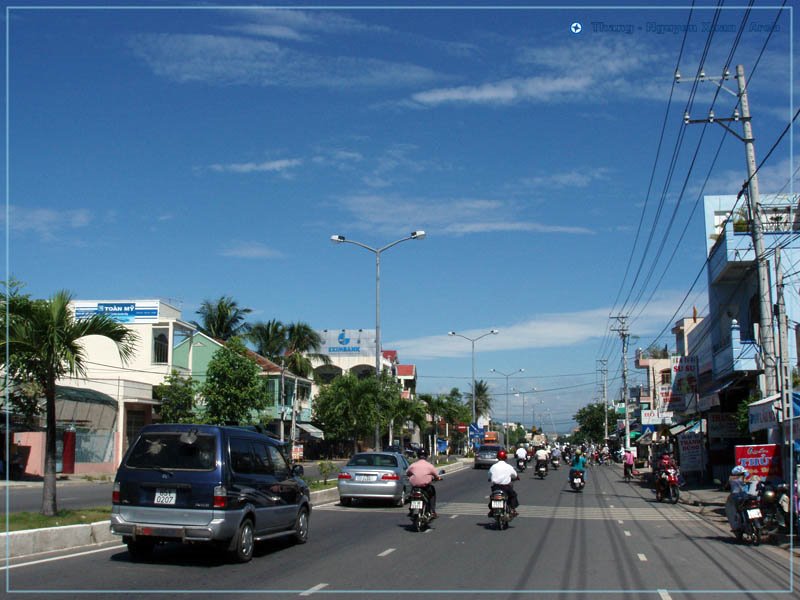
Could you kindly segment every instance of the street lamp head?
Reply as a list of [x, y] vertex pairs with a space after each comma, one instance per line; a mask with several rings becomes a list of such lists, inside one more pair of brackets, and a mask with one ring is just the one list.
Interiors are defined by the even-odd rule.
[[492, 334], [498, 334], [499, 332], [500, 331], [496, 329], [493, 329], [489, 332]]
[[449, 331], [448, 334], [449, 336], [453, 336], [457, 334], [456, 333], [455, 331]]
[[409, 236], [413, 239], [423, 239], [427, 236], [426, 235], [425, 231], [421, 230], [417, 230], [419, 231], [413, 231]]
[[492, 368], [491, 367], [490, 372], [497, 372], [496, 369]]
[[346, 240], [345, 236], [341, 235], [332, 235], [330, 239], [331, 239], [332, 242], [337, 243], [341, 243], [345, 241]]

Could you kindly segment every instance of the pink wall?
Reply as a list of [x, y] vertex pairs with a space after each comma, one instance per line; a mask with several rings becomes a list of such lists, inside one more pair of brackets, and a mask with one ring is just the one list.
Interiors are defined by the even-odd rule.
[[[13, 442], [19, 445], [28, 456], [25, 467], [24, 476], [44, 476], [45, 432], [20, 432], [13, 435]], [[114, 456], [112, 462], [100, 463], [75, 463], [75, 475], [114, 475], [120, 459], [117, 450], [117, 441], [120, 435], [115, 431]]]

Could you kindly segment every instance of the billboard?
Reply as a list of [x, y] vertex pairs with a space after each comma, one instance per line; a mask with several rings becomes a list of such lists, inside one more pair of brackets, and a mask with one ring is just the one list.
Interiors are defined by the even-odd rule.
[[671, 366], [672, 380], [670, 386], [663, 385], [659, 387], [659, 393], [661, 397], [661, 410], [683, 412], [694, 401], [696, 402], [698, 374], [699, 370], [698, 360], [697, 356], [671, 356]]
[[108, 300], [88, 301], [76, 300], [72, 304], [76, 321], [100, 314], [107, 315], [117, 322], [129, 324], [157, 323], [159, 319], [159, 300]]
[[741, 465], [753, 475], [758, 475], [762, 480], [767, 479], [780, 479], [782, 474], [781, 471], [781, 460], [779, 448], [778, 444], [766, 444], [762, 445], [747, 445], [735, 446], [735, 461], [736, 465]]
[[375, 353], [375, 345], [376, 333], [374, 329], [327, 329], [317, 331], [322, 340], [322, 346], [319, 353], [331, 356], [368, 356], [374, 359]]

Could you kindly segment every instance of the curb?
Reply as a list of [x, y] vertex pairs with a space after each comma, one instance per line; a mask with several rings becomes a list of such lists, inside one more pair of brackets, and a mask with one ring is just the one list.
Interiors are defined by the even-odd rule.
[[[121, 541], [121, 537], [110, 533], [110, 521], [106, 520], [87, 524], [83, 524], [8, 532], [0, 532], [0, 547], [7, 548], [8, 552], [5, 558], [14, 558], [51, 551], [104, 543], [115, 541]], [[339, 501], [338, 487], [333, 487], [328, 489], [310, 492], [310, 498], [312, 507]], [[468, 468], [469, 464], [463, 460], [457, 463], [445, 466], [448, 474]]]

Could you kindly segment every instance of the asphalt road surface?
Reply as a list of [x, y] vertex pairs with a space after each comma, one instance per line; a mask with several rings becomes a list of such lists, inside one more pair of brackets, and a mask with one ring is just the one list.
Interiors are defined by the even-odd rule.
[[254, 559], [248, 564], [231, 564], [210, 548], [173, 545], [158, 548], [149, 562], [133, 563], [123, 545], [113, 544], [15, 560], [4, 570], [9, 592], [24, 591], [26, 598], [47, 598], [55, 592], [98, 598], [142, 597], [165, 598], [184, 591], [193, 596], [251, 599], [256, 592], [267, 598], [316, 597], [402, 599], [414, 598], [569, 599], [684, 599], [745, 598], [774, 600], [797, 597], [798, 570], [787, 551], [771, 546], [741, 546], [727, 531], [678, 505], [656, 503], [649, 489], [622, 482], [620, 466], [590, 468], [584, 493], [571, 492], [566, 482], [566, 469], [551, 472], [545, 480], [534, 480], [529, 469], [516, 485], [521, 500], [520, 515], [506, 531], [496, 531], [487, 516], [488, 481], [486, 471], [467, 470], [449, 475], [437, 485], [439, 518], [427, 533], [411, 532], [405, 509], [372, 503], [345, 508], [335, 503], [316, 507], [312, 515], [310, 540], [305, 546], [274, 540], [258, 547]]

